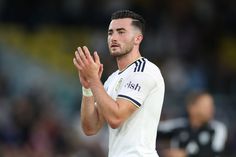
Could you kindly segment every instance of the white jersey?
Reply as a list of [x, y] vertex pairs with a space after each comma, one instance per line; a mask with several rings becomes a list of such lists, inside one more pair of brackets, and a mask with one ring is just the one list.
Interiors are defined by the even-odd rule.
[[118, 98], [122, 98], [132, 102], [138, 109], [117, 129], [112, 129], [109, 125], [109, 157], [158, 157], [157, 153], [155, 149], [156, 143], [156, 135], [163, 102], [164, 94], [164, 81], [159, 69], [156, 65], [152, 63], [145, 58], [139, 58], [139, 59], [127, 67], [125, 70], [121, 71], [118, 70], [111, 75], [105, 83], [104, 86], [108, 94], [115, 100]]

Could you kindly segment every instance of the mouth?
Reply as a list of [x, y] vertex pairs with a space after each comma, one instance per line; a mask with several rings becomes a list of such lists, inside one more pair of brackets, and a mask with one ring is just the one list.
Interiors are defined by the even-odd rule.
[[109, 47], [114, 48], [120, 47], [119, 44], [110, 44], [112, 45]]

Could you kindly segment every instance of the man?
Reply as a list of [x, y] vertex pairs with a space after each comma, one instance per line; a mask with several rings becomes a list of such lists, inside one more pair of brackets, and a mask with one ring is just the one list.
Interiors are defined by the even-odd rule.
[[75, 54], [74, 63], [79, 73], [80, 81], [83, 87], [83, 94], [81, 112], [81, 118], [83, 131], [87, 135], [94, 135], [99, 131], [105, 122], [108, 123], [109, 129], [109, 157], [158, 157], [155, 148], [156, 133], [162, 107], [164, 94], [164, 82], [162, 76], [158, 67], [145, 58], [141, 57], [139, 49], [141, 43], [143, 39], [144, 27], [144, 20], [140, 15], [128, 10], [124, 10], [113, 13], [108, 31], [108, 45], [110, 53], [116, 60], [118, 69], [106, 80], [104, 87], [100, 80], [103, 67], [96, 51], [92, 57], [87, 47], [79, 47]]
[[187, 107], [188, 119], [182, 118], [172, 120], [162, 121], [159, 126], [158, 133], [158, 138], [161, 138], [165, 136], [171, 138], [171, 149], [166, 151], [165, 154], [166, 157], [219, 157], [223, 151], [226, 140], [227, 134], [227, 130], [224, 124], [218, 121], [213, 120], [214, 112], [214, 106], [213, 97], [209, 93], [203, 92], [197, 92], [190, 95], [187, 100]]

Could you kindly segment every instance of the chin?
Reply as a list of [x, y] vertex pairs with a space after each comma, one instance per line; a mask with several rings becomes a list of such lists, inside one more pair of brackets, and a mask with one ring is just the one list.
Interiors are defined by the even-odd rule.
[[116, 57], [120, 57], [124, 56], [130, 52], [123, 52], [115, 50], [110, 50], [110, 52], [111, 56]]
[[111, 56], [116, 56], [114, 57], [121, 55], [121, 52], [117, 51], [113, 51], [111, 50], [110, 52]]
[[122, 56], [122, 54], [118, 53], [111, 53], [111, 56], [116, 57]]
[[112, 55], [112, 56], [117, 58], [120, 57], [126, 56], [128, 53], [114, 53], [110, 55]]

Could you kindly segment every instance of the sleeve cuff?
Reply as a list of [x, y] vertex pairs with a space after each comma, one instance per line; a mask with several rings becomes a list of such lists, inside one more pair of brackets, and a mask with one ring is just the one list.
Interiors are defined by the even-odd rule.
[[137, 101], [130, 97], [125, 95], [118, 95], [118, 98], [123, 98], [133, 103], [136, 107], [140, 108], [141, 106], [141, 104]]

